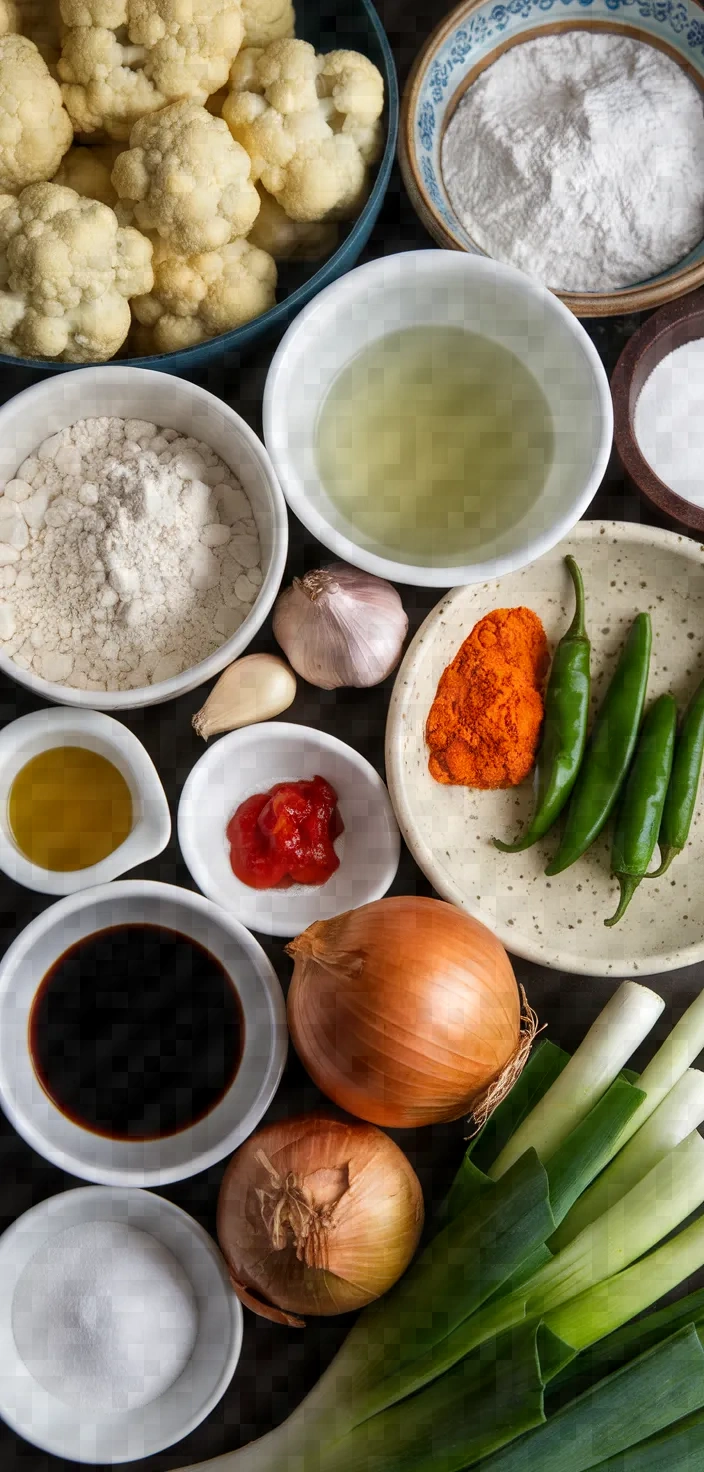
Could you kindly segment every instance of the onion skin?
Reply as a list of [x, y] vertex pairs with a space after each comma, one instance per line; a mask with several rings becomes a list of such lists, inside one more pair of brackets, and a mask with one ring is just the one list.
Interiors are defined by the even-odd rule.
[[[388, 1136], [372, 1126], [317, 1112], [261, 1127], [234, 1154], [222, 1180], [217, 1209], [217, 1235], [235, 1290], [243, 1303], [261, 1316], [296, 1327], [304, 1326], [300, 1314], [332, 1315], [361, 1308], [388, 1290], [405, 1271], [417, 1247], [424, 1220], [423, 1196], [418, 1178], [403, 1152]], [[288, 1224], [277, 1239], [271, 1210], [285, 1194], [273, 1187], [270, 1166], [289, 1190], [299, 1191], [320, 1210], [321, 1229], [298, 1237]]]
[[382, 899], [327, 921], [314, 923], [286, 949], [296, 962], [288, 999], [288, 1024], [296, 1051], [318, 1087], [341, 1108], [358, 1117], [390, 1128], [408, 1128], [455, 1120], [471, 1112], [472, 1106], [520, 1052], [521, 1000], [508, 954], [488, 929], [456, 907], [434, 899], [407, 896]]

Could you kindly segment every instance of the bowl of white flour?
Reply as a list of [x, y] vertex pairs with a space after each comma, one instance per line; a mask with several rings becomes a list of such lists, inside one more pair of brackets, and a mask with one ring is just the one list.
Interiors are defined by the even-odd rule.
[[107, 365], [50, 378], [16, 396], [0, 409], [0, 668], [44, 698], [66, 704], [120, 710], [163, 702], [198, 687], [243, 653], [269, 613], [283, 576], [288, 536], [286, 506], [266, 450], [246, 422], [223, 401], [185, 380], [131, 367]]
[[404, 95], [399, 151], [404, 181], [421, 220], [441, 245], [515, 266], [554, 291], [579, 316], [602, 316], [651, 309], [704, 283], [704, 30], [697, 0], [631, 8], [623, 19], [611, 0], [582, 0], [575, 10], [563, 0], [532, 0], [509, 6], [490, 0], [463, 0], [439, 25], [418, 56]]

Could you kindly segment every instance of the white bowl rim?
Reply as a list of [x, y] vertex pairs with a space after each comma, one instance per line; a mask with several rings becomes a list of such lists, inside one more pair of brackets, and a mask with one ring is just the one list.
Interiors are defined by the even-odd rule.
[[[260, 467], [267, 483], [272, 515], [272, 551], [271, 562], [250, 612], [234, 635], [196, 665], [166, 680], [144, 687], [122, 691], [86, 691], [45, 680], [32, 672], [22, 670], [0, 648], [0, 670], [44, 699], [60, 704], [114, 711], [141, 708], [173, 699], [207, 682], [243, 653], [263, 624], [272, 607], [282, 581], [288, 550], [288, 519], [285, 500], [273, 465], [266, 447], [244, 418], [224, 400], [186, 378], [179, 378], [194, 402], [215, 407], [237, 430]], [[135, 400], [139, 401], [140, 385], [147, 386], [147, 380], [157, 382], [163, 390], [165, 376], [162, 371], [117, 363], [82, 368], [47, 377], [14, 395], [0, 406], [0, 438], [4, 430], [5, 419], [16, 412], [20, 402], [31, 416], [43, 397], [91, 373], [104, 381], [110, 376], [134, 383]], [[134, 418], [140, 417], [140, 403], [136, 402]]]
[[[371, 785], [376, 799], [384, 806], [389, 823], [389, 863], [385, 872], [389, 876], [371, 887], [367, 897], [358, 903], [365, 904], [381, 898], [386, 894], [398, 870], [401, 851], [401, 835], [387, 785], [372, 763], [352, 746], [330, 733], [309, 726], [273, 720], [250, 725], [225, 734], [202, 754], [189, 773], [180, 796], [177, 817], [177, 834], [183, 858], [194, 881], [205, 895], [217, 903], [209, 888], [209, 871], [190, 835], [200, 821], [192, 815], [192, 790], [209, 765], [220, 759], [225, 751], [235, 751], [253, 737], [258, 744], [267, 746], [282, 738], [293, 746], [306, 741], [313, 742], [341, 757]], [[284, 938], [296, 934], [301, 927], [284, 928], [264, 912], [256, 912], [256, 925], [254, 921], [256, 898], [252, 899], [252, 913], [242, 923], [250, 923], [259, 933]], [[261, 892], [252, 889], [253, 897]], [[295, 893], [290, 903], [295, 906]]]
[[46, 1160], [81, 1179], [97, 1185], [139, 1187], [164, 1185], [187, 1179], [218, 1163], [237, 1148], [259, 1124], [277, 1091], [287, 1058], [288, 1036], [285, 999], [274, 968], [259, 942], [243, 923], [199, 893], [159, 881], [119, 880], [70, 894], [49, 906], [25, 926], [13, 940], [0, 961], [0, 1005], [10, 986], [13, 971], [37, 937], [50, 932], [69, 915], [102, 900], [145, 898], [180, 904], [195, 910], [235, 936], [251, 961], [266, 992], [273, 1014], [271, 1050], [268, 1066], [244, 1121], [246, 1128], [235, 1127], [218, 1142], [192, 1156], [187, 1164], [145, 1169], [115, 1167], [108, 1164], [86, 1166], [80, 1158], [48, 1141], [34, 1119], [19, 1109], [0, 1055], [0, 1107], [21, 1138]]
[[171, 818], [168, 802], [159, 773], [139, 737], [120, 721], [100, 711], [51, 705], [9, 721], [0, 731], [0, 769], [16, 747], [16, 739], [35, 731], [47, 737], [42, 749], [49, 750], [58, 743], [67, 726], [73, 725], [87, 736], [96, 735], [120, 754], [131, 771], [140, 794], [152, 807], [151, 821], [154, 832], [154, 843], [136, 842], [143, 820], [137, 820], [124, 841], [103, 860], [80, 870], [54, 871], [32, 862], [11, 842], [0, 825], [0, 870], [18, 884], [33, 891], [59, 897], [108, 882], [162, 852], [171, 837]]
[[[222, 1369], [215, 1386], [202, 1405], [163, 1441], [134, 1456], [115, 1458], [108, 1466], [135, 1460], [144, 1455], [153, 1455], [183, 1439], [201, 1424], [220, 1401], [232, 1379], [241, 1355], [244, 1323], [241, 1304], [230, 1287], [226, 1265], [213, 1238], [197, 1220], [181, 1207], [160, 1195], [133, 1186], [119, 1189], [119, 1199], [121, 1208], [136, 1200], [150, 1204], [148, 1209], [153, 1216], [169, 1215], [175, 1217], [191, 1237], [195, 1251], [208, 1256], [217, 1270], [223, 1289], [223, 1301], [230, 1319], [230, 1339], [224, 1350]], [[52, 1216], [60, 1218], [68, 1203], [86, 1209], [82, 1219], [87, 1222], [95, 1219], [90, 1213], [92, 1203], [117, 1204], [118, 1194], [114, 1187], [88, 1185], [68, 1189], [35, 1204], [14, 1220], [0, 1236], [0, 1261], [8, 1249], [12, 1252], [14, 1235], [28, 1227], [42, 1227]], [[31, 1429], [2, 1406], [1, 1413], [7, 1425], [31, 1444], [58, 1456], [68, 1456], [66, 1448], [33, 1439]], [[69, 1455], [80, 1462], [85, 1460], [78, 1445]], [[46, 1230], [42, 1241], [48, 1241], [55, 1231]], [[4, 1277], [5, 1296], [8, 1285]], [[57, 1223], [56, 1231], [63, 1230]]]
[[[288, 505], [305, 527], [340, 558], [372, 574], [401, 584], [446, 588], [456, 585], [489, 581], [533, 562], [563, 539], [587, 510], [603, 479], [611, 453], [613, 434], [613, 409], [608, 376], [594, 344], [577, 318], [549, 289], [512, 266], [468, 253], [432, 249], [401, 252], [377, 258], [355, 268], [325, 288], [302, 310], [286, 332], [272, 359], [264, 388], [263, 407], [264, 440]], [[331, 525], [308, 499], [289, 483], [286, 452], [278, 452], [276, 426], [286, 414], [285, 397], [278, 384], [285, 375], [286, 358], [298, 334], [319, 313], [324, 313], [334, 299], [344, 305], [363, 295], [369, 284], [395, 267], [400, 274], [431, 258], [433, 271], [451, 275], [467, 273], [488, 277], [495, 283], [510, 282], [528, 288], [547, 311], [562, 320], [581, 349], [591, 369], [599, 402], [602, 430], [592, 472], [583, 491], [568, 510], [544, 532], [528, 541], [521, 553], [509, 553], [486, 562], [427, 568], [388, 559], [361, 547]]]

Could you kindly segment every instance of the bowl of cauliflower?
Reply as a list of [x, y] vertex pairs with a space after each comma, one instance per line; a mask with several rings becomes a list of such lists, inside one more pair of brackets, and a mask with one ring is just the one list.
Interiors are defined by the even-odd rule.
[[311, 297], [357, 262], [382, 205], [395, 151], [398, 105], [396, 77], [388, 41], [370, 0], [299, 0], [295, 12], [291, 0], [0, 0], [0, 362], [29, 370], [32, 376], [115, 358], [183, 374], [223, 354], [241, 352], [265, 334], [281, 330]]

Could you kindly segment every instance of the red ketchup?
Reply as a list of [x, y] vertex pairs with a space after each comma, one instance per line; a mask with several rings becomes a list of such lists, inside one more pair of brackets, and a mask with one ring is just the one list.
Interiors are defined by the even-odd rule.
[[254, 889], [285, 889], [294, 884], [321, 885], [338, 869], [340, 861], [332, 845], [345, 829], [337, 805], [337, 792], [323, 777], [316, 776], [311, 780], [278, 783], [269, 792], [252, 795], [239, 806], [227, 827], [231, 866], [236, 878]]

